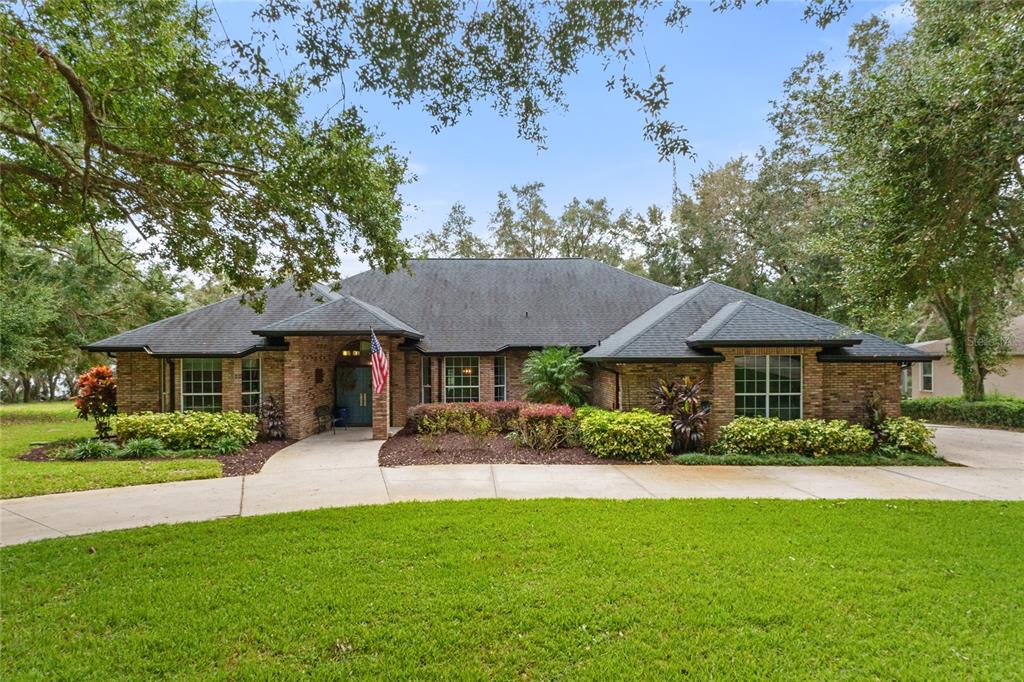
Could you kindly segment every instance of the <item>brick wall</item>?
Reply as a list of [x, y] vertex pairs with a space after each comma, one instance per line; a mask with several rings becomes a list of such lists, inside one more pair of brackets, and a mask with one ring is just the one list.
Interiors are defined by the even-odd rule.
[[592, 389], [589, 399], [589, 403], [605, 409], [616, 409], [618, 405], [618, 376], [615, 371], [596, 366], [592, 369]]
[[407, 359], [415, 357], [397, 349], [403, 339], [399, 338], [392, 338], [389, 344], [385, 344], [385, 348], [390, 346], [390, 353], [389, 357], [390, 367], [389, 381], [391, 402], [390, 407], [390, 425], [396, 427], [403, 427], [406, 421], [407, 413], [407, 380], [406, 367]]
[[712, 399], [713, 389], [711, 379], [711, 363], [622, 363], [614, 366], [620, 373], [620, 391], [621, 409], [628, 411], [637, 407], [651, 409], [654, 403], [653, 393], [659, 380], [664, 379], [679, 381], [688, 376], [695, 380], [704, 378], [704, 388], [703, 395], [708, 399]]
[[865, 402], [876, 391], [882, 396], [887, 414], [893, 417], [900, 415], [900, 368], [898, 363], [821, 363], [824, 381], [823, 417], [829, 419], [845, 419], [851, 421], [863, 421], [866, 416]]
[[118, 353], [116, 357], [117, 397], [117, 409], [124, 414], [145, 411], [161, 411], [161, 371], [163, 364], [162, 360], [143, 352], [130, 352], [128, 353]]
[[[286, 338], [290, 349], [284, 352], [283, 372], [284, 406], [289, 438], [304, 438], [316, 432], [316, 420], [314, 414], [317, 407], [324, 405], [332, 407], [334, 403], [334, 371], [341, 348], [360, 337], [347, 336], [300, 336]], [[320, 383], [316, 382], [318, 371], [321, 379]]]

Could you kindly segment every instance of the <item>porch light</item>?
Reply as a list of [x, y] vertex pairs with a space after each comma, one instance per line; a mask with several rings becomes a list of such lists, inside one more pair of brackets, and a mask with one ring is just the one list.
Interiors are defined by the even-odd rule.
[[348, 350], [342, 350], [341, 353], [342, 356], [347, 356], [345, 357], [352, 355], [352, 351]]

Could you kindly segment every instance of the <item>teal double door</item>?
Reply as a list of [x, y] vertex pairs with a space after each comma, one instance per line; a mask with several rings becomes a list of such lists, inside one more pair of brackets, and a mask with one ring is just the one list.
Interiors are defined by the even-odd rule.
[[337, 366], [335, 376], [335, 406], [347, 408], [349, 416], [348, 423], [354, 426], [370, 426], [372, 422], [372, 386], [371, 369], [367, 366]]

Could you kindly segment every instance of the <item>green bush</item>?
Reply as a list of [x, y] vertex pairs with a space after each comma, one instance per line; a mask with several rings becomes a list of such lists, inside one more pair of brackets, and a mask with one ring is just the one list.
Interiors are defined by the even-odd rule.
[[933, 431], [926, 426], [924, 422], [904, 416], [885, 420], [881, 427], [883, 445], [906, 452], [935, 456], [936, 448], [933, 439]]
[[119, 441], [124, 442], [137, 438], [158, 438], [171, 450], [211, 448], [222, 437], [234, 437], [245, 446], [256, 441], [258, 419], [256, 415], [236, 412], [211, 413], [207, 412], [179, 412], [157, 413], [148, 412], [128, 415], [119, 415], [114, 418], [114, 427]]
[[422, 417], [418, 427], [419, 432], [429, 435], [439, 435], [445, 433], [456, 433], [467, 435], [483, 437], [495, 431], [493, 424], [488, 418], [479, 412], [471, 410], [439, 410], [433, 414]]
[[433, 429], [438, 424], [446, 423], [448, 413], [459, 412], [471, 412], [479, 414], [489, 421], [493, 430], [498, 431], [507, 431], [511, 429], [514, 421], [518, 418], [519, 411], [522, 407], [531, 404], [523, 401], [493, 401], [489, 402], [451, 403], [428, 403], [415, 406], [408, 410], [408, 425], [416, 432], [424, 432], [423, 419], [432, 418]]
[[1008, 397], [994, 397], [981, 401], [967, 401], [960, 397], [936, 397], [906, 400], [902, 402], [902, 412], [905, 416], [937, 423], [1000, 427], [1024, 429], [1024, 399]]
[[126, 441], [117, 455], [120, 458], [138, 458], [157, 457], [165, 448], [163, 442], [156, 438], [147, 437], [143, 438], [134, 438]]
[[566, 405], [542, 404], [524, 407], [520, 412], [520, 416], [515, 424], [515, 430], [508, 435], [517, 446], [538, 450], [551, 450], [575, 445], [577, 441], [577, 423], [573, 418], [573, 409]]
[[232, 435], [228, 435], [220, 438], [213, 444], [212, 449], [214, 454], [219, 455], [228, 455], [233, 454], [243, 449], [246, 445], [238, 438]]
[[870, 451], [874, 445], [874, 438], [867, 428], [841, 420], [828, 421], [813, 419], [782, 420], [762, 417], [738, 417], [721, 428], [714, 447], [717, 453], [768, 455], [791, 453], [815, 457], [858, 454]]
[[87, 440], [79, 443], [72, 448], [60, 452], [58, 456], [63, 459], [74, 460], [83, 460], [113, 457], [117, 452], [117, 447], [113, 442], [98, 440]]
[[671, 416], [659, 415], [640, 409], [629, 412], [617, 412], [589, 408], [579, 410], [576, 417], [579, 427], [581, 444], [593, 455], [604, 458], [618, 458], [636, 461], [643, 461], [665, 457], [671, 444]]

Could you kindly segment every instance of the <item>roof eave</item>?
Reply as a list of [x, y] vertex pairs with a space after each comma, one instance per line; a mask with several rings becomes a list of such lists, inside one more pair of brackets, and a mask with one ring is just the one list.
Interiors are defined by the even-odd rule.
[[123, 353], [138, 352], [144, 352], [152, 357], [163, 358], [213, 358], [218, 357], [237, 358], [244, 357], [256, 352], [267, 351], [286, 351], [290, 348], [287, 343], [272, 345], [257, 344], [240, 351], [223, 351], [183, 352], [163, 352], [153, 351], [148, 345], [132, 346], [99, 346], [95, 345], [81, 346], [80, 348], [89, 352]]
[[942, 356], [931, 354], [917, 354], [911, 355], [899, 354], [877, 355], [860, 355], [852, 356], [830, 355], [824, 353], [820, 353], [816, 356], [819, 362], [837, 362], [842, 363], [865, 362], [921, 362], [938, 360]]
[[862, 339], [828, 339], [824, 340], [804, 339], [766, 339], [764, 340], [694, 340], [685, 342], [692, 348], [699, 349], [719, 347], [759, 347], [763, 346], [782, 347], [788, 346], [799, 347], [812, 347], [837, 348], [854, 346], [861, 343]]

